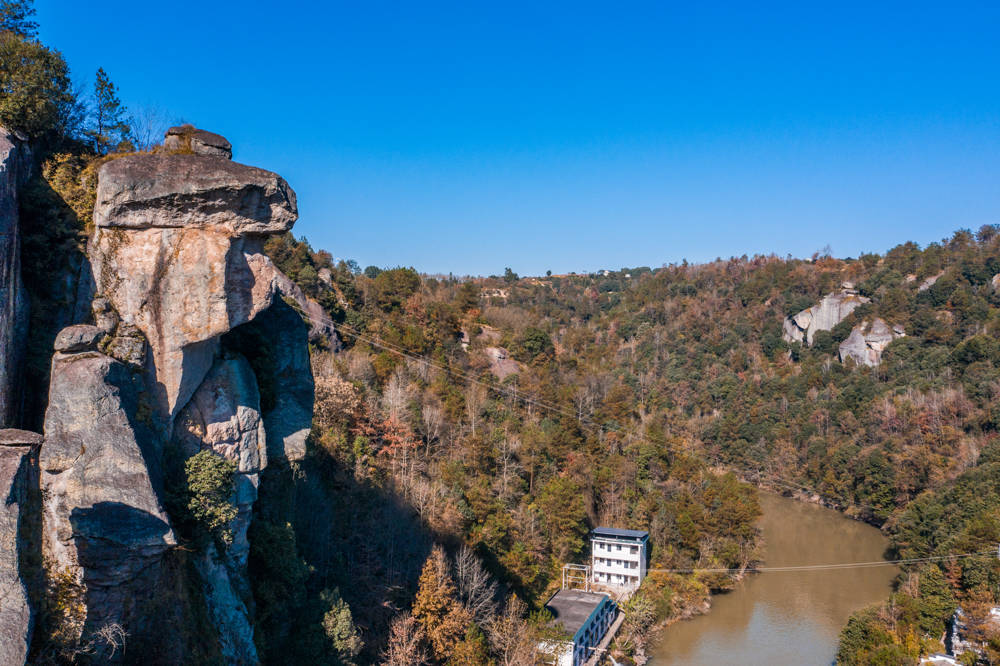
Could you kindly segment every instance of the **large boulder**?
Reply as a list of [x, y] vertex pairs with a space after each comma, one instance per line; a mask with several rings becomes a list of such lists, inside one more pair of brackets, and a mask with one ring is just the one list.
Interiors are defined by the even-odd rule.
[[858, 295], [849, 284], [845, 284], [840, 292], [828, 294], [818, 304], [789, 317], [784, 321], [783, 330], [783, 339], [789, 343], [805, 341], [807, 345], [812, 345], [815, 334], [820, 331], [829, 331], [846, 318], [860, 305], [870, 302], [868, 298]]
[[217, 156], [227, 159], [232, 159], [232, 147], [229, 141], [217, 134], [198, 129], [190, 124], [186, 124], [169, 128], [166, 133], [163, 146], [166, 151], [174, 152], [190, 153]]
[[177, 544], [159, 496], [162, 485], [155, 435], [149, 427], [149, 405], [144, 403], [142, 379], [126, 365], [104, 354], [91, 351], [71, 354], [55, 353], [52, 364], [49, 401], [45, 419], [45, 442], [39, 458], [43, 504], [43, 548], [49, 575], [73, 581], [86, 588], [85, 620], [78, 628], [82, 637], [108, 626], [134, 627], [143, 600], [156, 593], [150, 586], [166, 552]]
[[281, 177], [270, 171], [237, 163], [219, 156], [196, 154], [139, 154], [112, 160], [100, 168], [94, 218], [96, 227], [135, 229], [164, 228], [214, 228], [233, 236], [243, 234], [273, 234], [289, 230], [297, 218], [296, 194]]
[[24, 664], [31, 638], [33, 616], [22, 572], [25, 546], [22, 542], [21, 532], [24, 521], [30, 517], [25, 514], [38, 508], [28, 506], [29, 488], [34, 476], [33, 458], [42, 440], [40, 435], [24, 430], [0, 430], [0, 664]]
[[21, 405], [23, 369], [28, 320], [28, 300], [21, 277], [18, 192], [30, 175], [31, 155], [24, 141], [0, 127], [0, 427], [12, 425], [18, 420]]
[[839, 354], [841, 362], [846, 362], [850, 359], [859, 366], [876, 367], [881, 363], [882, 354], [886, 348], [893, 340], [905, 336], [904, 330], [898, 326], [890, 327], [882, 318], [876, 318], [869, 324], [866, 320], [853, 328], [849, 337], [842, 342], [839, 347]]

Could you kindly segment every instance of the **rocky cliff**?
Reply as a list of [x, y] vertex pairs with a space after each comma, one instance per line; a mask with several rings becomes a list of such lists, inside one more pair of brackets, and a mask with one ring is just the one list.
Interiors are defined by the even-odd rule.
[[28, 305], [21, 274], [18, 193], [30, 174], [30, 153], [24, 142], [0, 127], [0, 428], [16, 424], [19, 420], [26, 336], [28, 323]]
[[839, 354], [841, 362], [845, 362], [849, 359], [853, 360], [856, 364], [871, 367], [876, 367], [881, 363], [882, 355], [887, 346], [895, 339], [905, 336], [904, 330], [898, 326], [890, 327], [882, 318], [876, 318], [871, 323], [864, 321], [853, 328], [850, 335], [839, 346]]
[[[60, 635], [108, 660], [123, 659], [113, 637], [127, 634], [130, 644], [148, 647], [162, 643], [169, 619], [155, 617], [165, 591], [201, 590], [202, 599], [174, 604], [177, 608], [206, 609], [221, 656], [229, 663], [256, 663], [249, 587], [246, 580], [247, 535], [262, 470], [269, 464], [303, 458], [312, 419], [313, 386], [308, 351], [309, 330], [299, 313], [317, 309], [261, 252], [264, 237], [289, 230], [297, 216], [295, 193], [279, 175], [231, 161], [231, 145], [220, 136], [186, 126], [170, 129], [162, 151], [115, 158], [100, 168], [94, 217], [95, 231], [87, 248], [95, 284], [92, 324], [69, 326], [57, 336], [39, 465], [43, 503], [42, 539], [50, 594], [59, 593], [76, 600], [60, 620]], [[232, 462], [235, 469], [231, 542], [185, 543], [184, 530], [178, 531], [177, 497], [194, 491], [169, 470], [185, 470], [184, 462], [201, 451]], [[185, 581], [192, 569], [199, 579], [194, 586]], [[186, 569], [181, 551], [194, 552]], [[186, 649], [177, 637], [178, 655]]]
[[36, 457], [41, 435], [20, 430], [0, 430], [0, 664], [21, 664], [25, 662], [30, 642], [33, 619], [26, 582], [26, 546], [23, 534], [33, 512], [38, 508], [30, 505], [32, 484], [37, 484]]
[[870, 301], [867, 297], [858, 295], [853, 284], [845, 283], [842, 287], [840, 292], [828, 294], [818, 304], [787, 318], [783, 325], [783, 339], [788, 342], [804, 342], [811, 346], [816, 333], [820, 331], [828, 331], [845, 319], [859, 306]]

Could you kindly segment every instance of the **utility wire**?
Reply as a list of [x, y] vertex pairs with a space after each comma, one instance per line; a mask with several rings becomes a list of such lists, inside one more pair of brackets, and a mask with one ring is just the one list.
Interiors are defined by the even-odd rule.
[[818, 571], [867, 568], [947, 561], [966, 558], [997, 555], [997, 549], [993, 549], [985, 551], [918, 558], [911, 558], [865, 562], [838, 563], [815, 565], [756, 567], [748, 567], [744, 569], [726, 568], [686, 568], [648, 569], [646, 573], [722, 573], [731, 574], [745, 571], [760, 572], [779, 572]]
[[[312, 323], [324, 325], [380, 349], [394, 353], [411, 360], [439, 370], [453, 377], [461, 378], [490, 390], [538, 407], [541, 409], [579, 420], [582, 425], [605, 432], [620, 432], [595, 423], [591, 420], [581, 418], [576, 414], [528, 395], [518, 394], [515, 390], [483, 381], [463, 371], [454, 369], [386, 342], [364, 335], [349, 325], [335, 322], [328, 318], [317, 318], [304, 311], [297, 303], [291, 302], [290, 306], [304, 318]], [[1000, 551], [990, 549], [986, 551], [919, 558], [908, 558], [892, 560], [816, 565], [734, 568], [694, 568], [648, 569], [647, 572], [674, 573], [706, 573], [739, 574], [749, 570], [755, 572], [771, 572], [818, 571], [867, 568], [936, 562], [989, 555], [1000, 556]], [[820, 493], [809, 487], [775, 478], [769, 476], [768, 482], [799, 492], [808, 492], [824, 498]], [[654, 442], [645, 437], [635, 436], [638, 441], [664, 446], [669, 450], [679, 451], [667, 442]], [[869, 505], [864, 507], [851, 503], [856, 508], [874, 508]]]
[[[511, 388], [485, 382], [466, 372], [454, 369], [421, 355], [415, 354], [401, 347], [365, 335], [349, 325], [335, 322], [327, 317], [315, 317], [304, 310], [297, 303], [286, 301], [301, 317], [314, 324], [328, 327], [372, 346], [439, 370], [453, 377], [459, 378], [487, 389], [546, 411], [578, 420], [585, 427], [605, 433], [621, 433], [637, 441], [664, 447], [675, 453], [689, 453], [666, 441], [655, 442], [644, 436], [627, 434], [621, 428], [613, 428], [595, 423], [590, 419], [569, 411], [559, 406], [549, 403], [529, 394], [523, 394]], [[821, 493], [810, 487], [793, 483], [768, 475], [763, 480], [781, 486], [788, 490], [816, 495], [830, 503], [850, 506], [859, 509], [875, 509], [870, 505], [861, 505], [851, 502], [837, 501], [824, 497]], [[743, 469], [743, 472], [760, 474], [759, 470]], [[720, 460], [715, 460], [715, 464], [721, 464]]]

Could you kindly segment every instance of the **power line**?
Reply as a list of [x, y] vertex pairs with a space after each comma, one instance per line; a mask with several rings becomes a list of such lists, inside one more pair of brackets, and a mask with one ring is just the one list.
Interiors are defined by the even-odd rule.
[[781, 566], [767, 567], [749, 567], [744, 569], [726, 568], [684, 568], [648, 569], [646, 573], [717, 573], [734, 574], [746, 571], [769, 573], [780, 572], [819, 571], [868, 568], [937, 562], [984, 556], [997, 556], [997, 550], [991, 549], [985, 551], [918, 558], [910, 558], [864, 562], [838, 563], [814, 565]]
[[[390, 343], [367, 336], [349, 325], [335, 322], [327, 317], [315, 317], [303, 310], [297, 303], [285, 301], [302, 317], [312, 323], [326, 326], [372, 346], [439, 370], [447, 374], [470, 382], [492, 391], [552, 413], [575, 419], [583, 426], [604, 433], [623, 433], [621, 429], [598, 424], [589, 419], [542, 400], [530, 395], [520, 394], [514, 389], [485, 382], [466, 372], [454, 369]], [[873, 506], [834, 500], [824, 497], [819, 491], [804, 485], [792, 483], [769, 475], [766, 481], [783, 487], [788, 490], [813, 494], [833, 504], [844, 505], [863, 510], [874, 510]], [[624, 434], [640, 442], [661, 446], [675, 453], [689, 453], [667, 441], [652, 441], [646, 436]], [[760, 474], [759, 470], [743, 469], [744, 472]], [[716, 458], [715, 464], [722, 464]]]
[[[313, 323], [323, 324], [377, 348], [397, 354], [403, 357], [439, 370], [453, 377], [461, 378], [490, 390], [545, 410], [579, 420], [582, 425], [605, 432], [620, 432], [595, 423], [578, 415], [529, 395], [519, 394], [515, 390], [483, 381], [463, 371], [454, 369], [386, 342], [364, 335], [349, 325], [335, 322], [328, 318], [317, 318], [304, 311], [296, 302], [288, 304], [303, 317]], [[822, 571], [844, 569], [854, 569], [936, 562], [989, 555], [1000, 556], [1000, 551], [990, 549], [986, 551], [919, 558], [910, 558], [864, 562], [749, 568], [754, 572], [787, 572]], [[672, 569], [649, 569], [648, 572], [676, 573], [708, 573], [739, 574], [749, 569], [723, 568], [676, 568]], [[767, 481], [794, 491], [811, 493], [830, 501], [817, 491], [809, 487], [769, 476]], [[640, 442], [660, 445], [677, 452], [676, 448], [668, 442], [654, 442], [644, 436], [633, 436]], [[873, 509], [870, 505], [847, 503], [851, 507]]]

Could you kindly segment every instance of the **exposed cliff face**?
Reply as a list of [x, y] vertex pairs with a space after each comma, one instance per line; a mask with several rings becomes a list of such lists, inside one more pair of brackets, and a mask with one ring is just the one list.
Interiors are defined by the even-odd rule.
[[22, 376], [28, 320], [28, 302], [21, 276], [18, 192], [30, 174], [30, 153], [24, 142], [0, 126], [0, 427], [15, 425], [19, 419]]
[[30, 643], [33, 615], [24, 578], [23, 568], [25, 555], [21, 532], [29, 511], [37, 511], [37, 507], [28, 507], [30, 485], [35, 481], [35, 455], [42, 439], [37, 433], [9, 429], [0, 431], [0, 664], [24, 664]]
[[253, 365], [262, 392], [261, 405], [266, 433], [269, 460], [301, 460], [306, 455], [306, 443], [312, 424], [314, 385], [308, 348], [309, 330], [297, 312], [282, 299], [277, 299], [273, 306], [259, 315], [253, 322], [237, 328], [224, 338], [224, 343], [248, 357]]
[[788, 342], [804, 342], [811, 346], [815, 335], [818, 331], [829, 331], [846, 318], [860, 305], [870, 302], [868, 298], [858, 295], [850, 284], [846, 283], [840, 292], [827, 295], [818, 304], [800, 312], [786, 319], [783, 326], [783, 339]]
[[192, 559], [223, 656], [231, 663], [256, 662], [245, 570], [249, 548], [247, 536], [261, 472], [270, 460], [303, 458], [312, 419], [313, 387], [308, 349], [309, 330], [296, 311], [318, 308], [260, 252], [264, 235], [288, 231], [296, 217], [295, 194], [277, 174], [230, 162], [231, 146], [220, 136], [192, 128], [172, 128], [166, 144], [181, 152], [129, 156], [107, 162], [99, 173], [94, 235], [88, 247], [97, 295], [93, 302], [94, 324], [67, 327], [57, 336], [45, 430], [48, 438], [40, 459], [44, 494], [44, 547], [52, 576], [68, 575], [85, 590], [84, 608], [74, 629], [84, 640], [102, 627], [120, 625], [141, 644], [154, 628], [140, 612], [158, 588], [183, 588], [174, 553], [178, 539], [164, 506], [164, 494], [180, 490], [167, 487], [166, 462], [181, 462], [204, 449], [237, 463], [233, 544], [223, 550], [211, 545]]
[[273, 267], [260, 248], [261, 235], [288, 231], [297, 216], [295, 195], [282, 178], [273, 173], [234, 163], [220, 156], [190, 154], [131, 156], [109, 162], [100, 170], [95, 217], [96, 232], [90, 251], [98, 294], [107, 298], [125, 322], [139, 327], [149, 341], [160, 406], [171, 420], [205, 377], [218, 350], [218, 337], [232, 328], [246, 322], [270, 305], [276, 292]]
[[267, 464], [266, 436], [260, 410], [259, 392], [253, 370], [243, 355], [233, 354], [228, 358], [219, 358], [188, 404], [180, 413], [175, 425], [174, 438], [187, 458], [205, 448], [238, 464], [236, 502], [238, 513], [232, 528], [234, 538], [228, 553], [239, 567], [245, 566], [249, 548], [247, 537], [253, 503], [257, 499], [258, 474]]
[[45, 422], [46, 441], [40, 453], [41, 483], [44, 500], [43, 549], [53, 576], [68, 575], [87, 590], [85, 623], [75, 628], [82, 635], [116, 623], [127, 628], [141, 618], [135, 615], [135, 602], [149, 595], [144, 584], [156, 579], [163, 554], [177, 542], [159, 498], [162, 481], [155, 435], [142, 418], [149, 408], [142, 403], [144, 392], [140, 377], [119, 361], [93, 350], [76, 353], [58, 352], [53, 359], [49, 401]]
[[853, 328], [849, 337], [842, 342], [839, 347], [839, 354], [841, 362], [846, 362], [849, 358], [857, 364], [869, 367], [877, 367], [881, 362], [882, 354], [887, 346], [895, 339], [905, 336], [903, 329], [897, 326], [891, 327], [881, 318], [877, 318], [869, 324], [866, 320]]

